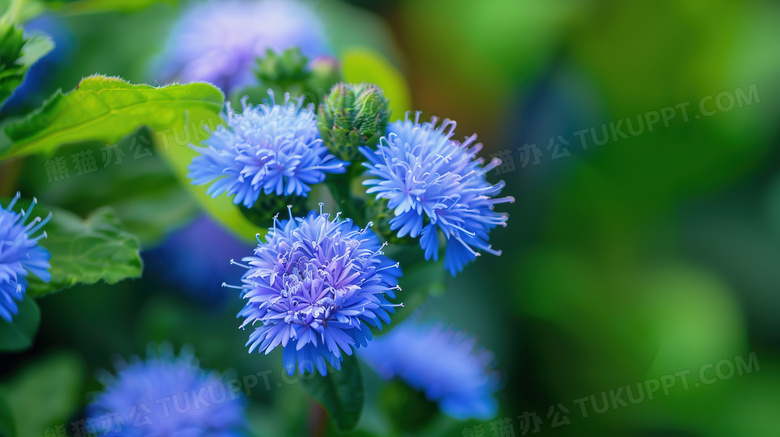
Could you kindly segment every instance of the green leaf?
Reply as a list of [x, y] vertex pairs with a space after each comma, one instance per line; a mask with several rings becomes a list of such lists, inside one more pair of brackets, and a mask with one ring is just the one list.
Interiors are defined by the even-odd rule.
[[[58, 15], [72, 16], [76, 15], [91, 14], [110, 12], [119, 12], [126, 13], [139, 11], [145, 9], [158, 3], [166, 3], [175, 6], [180, 2], [176, 0], [65, 0], [61, 1], [51, 0], [21, 0], [23, 4], [17, 14], [16, 21], [22, 23], [28, 21], [36, 16], [49, 10], [57, 11]], [[12, 1], [19, 2], [16, 0], [0, 0], [0, 11], [4, 6], [8, 7]]]
[[187, 114], [204, 118], [199, 122], [203, 125], [208, 117], [215, 117], [222, 108], [224, 98], [220, 90], [209, 84], [203, 83], [177, 84], [164, 87], [155, 87], [143, 84], [133, 85], [119, 78], [96, 75], [83, 79], [75, 89], [64, 95], [58, 91], [42, 107], [23, 119], [6, 127], [6, 134], [13, 143], [10, 148], [0, 149], [0, 159], [33, 154], [51, 155], [60, 145], [94, 140], [110, 144], [116, 142], [142, 125], [146, 125], [158, 132], [185, 125]]
[[91, 76], [83, 80], [76, 88], [67, 94], [57, 93], [39, 109], [25, 118], [6, 127], [5, 132], [12, 144], [0, 141], [0, 160], [12, 157], [33, 154], [51, 155], [60, 145], [93, 141], [115, 143], [144, 124], [154, 131], [154, 144], [159, 154], [171, 168], [178, 179], [211, 215], [242, 239], [249, 241], [261, 230], [246, 219], [225, 195], [214, 199], [206, 194], [207, 186], [193, 186], [187, 176], [187, 167], [197, 153], [187, 145], [198, 143], [208, 136], [203, 126], [214, 128], [222, 122], [219, 116], [223, 106], [224, 96], [218, 88], [206, 83], [194, 83], [161, 87], [130, 84], [122, 79], [102, 76]]
[[[14, 316], [11, 323], [6, 322], [0, 318], [0, 351], [5, 352], [14, 352], [23, 350], [29, 348], [32, 344], [38, 329], [40, 322], [40, 311], [33, 298], [26, 294], [21, 302], [18, 302], [19, 313]], [[0, 431], [2, 428], [2, 424], [0, 424]], [[2, 416], [2, 411], [0, 411], [0, 416]], [[2, 417], [0, 417], [0, 422], [2, 422]]]
[[34, 36], [24, 39], [22, 29], [9, 23], [0, 23], [0, 60], [0, 107], [12, 95], [14, 91], [22, 82], [26, 74], [32, 65], [52, 50], [54, 45], [51, 39], [45, 36]]
[[[54, 204], [84, 217], [100, 207], [109, 206], [114, 208], [127, 231], [137, 236], [143, 249], [148, 249], [158, 244], [172, 231], [180, 228], [201, 213], [200, 207], [168, 167], [154, 151], [152, 143], [153, 133], [146, 128], [141, 128], [135, 133], [122, 139], [117, 145], [117, 150], [126, 152], [120, 165], [101, 166], [104, 145], [100, 143], [87, 143], [78, 146], [79, 154], [91, 153], [97, 167], [92, 171], [73, 174], [71, 169], [70, 177], [50, 182], [46, 172], [47, 162], [41, 158], [29, 159], [25, 161], [20, 184], [26, 187], [28, 192], [34, 193], [42, 203]], [[61, 157], [72, 163], [79, 158], [76, 154], [56, 152], [54, 159]], [[89, 196], [84, 196], [84, 192], [89, 192]]]
[[59, 352], [29, 364], [19, 373], [13, 376], [0, 391], [8, 401], [14, 414], [18, 437], [42, 437], [47, 427], [64, 425], [68, 428], [67, 421], [80, 405], [81, 390], [84, 378], [83, 364], [75, 354]]
[[323, 377], [316, 372], [309, 380], [303, 380], [303, 384], [309, 394], [324, 406], [335, 420], [341, 430], [351, 430], [357, 425], [362, 411], [364, 400], [364, 392], [361, 374], [357, 360], [354, 355], [348, 356], [344, 354], [341, 370], [330, 369], [327, 376]]
[[6, 11], [0, 19], [0, 20], [9, 23], [25, 23], [46, 11], [46, 5], [44, 0], [0, 0], [0, 11]]
[[356, 83], [366, 82], [375, 84], [379, 86], [389, 101], [389, 108], [392, 112], [390, 120], [403, 119], [406, 112], [411, 109], [411, 94], [407, 83], [403, 75], [380, 53], [371, 49], [363, 47], [345, 50], [341, 55], [342, 63], [342, 71], [345, 82]]
[[[35, 277], [30, 278], [27, 294], [33, 297], [38, 297], [70, 287], [76, 284], [92, 284], [103, 281], [109, 284], [114, 284], [125, 279], [141, 277], [142, 264], [138, 239], [133, 235], [125, 231], [113, 208], [105, 207], [92, 212], [85, 221], [69, 211], [51, 208], [52, 219], [44, 228], [48, 235], [47, 239], [41, 240], [40, 244], [51, 253], [51, 281], [46, 283]], [[36, 206], [36, 213], [41, 213]]]
[[15, 423], [12, 410], [5, 399], [0, 395], [0, 436], [12, 437], [16, 437], [16, 430]]
[[25, 68], [25, 73], [32, 65], [51, 51], [54, 47], [54, 42], [47, 36], [37, 35], [26, 40], [24, 47], [23, 46], [21, 55], [17, 62], [21, 66]]
[[130, 176], [124, 176], [135, 183], [130, 192], [125, 192], [116, 200], [112, 204], [128, 231], [138, 237], [144, 249], [162, 242], [169, 232], [180, 227], [195, 218], [199, 213], [199, 206], [172, 175], [149, 171], [149, 177], [142, 179], [140, 174], [132, 180]]
[[141, 10], [158, 3], [167, 3], [175, 6], [179, 0], [84, 0], [76, 1], [60, 2], [54, 3], [51, 7], [63, 15], [71, 15], [88, 14], [117, 11], [118, 12], [133, 12]]

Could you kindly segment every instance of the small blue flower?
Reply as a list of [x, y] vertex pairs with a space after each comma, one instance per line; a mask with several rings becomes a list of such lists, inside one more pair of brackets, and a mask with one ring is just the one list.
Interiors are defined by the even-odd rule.
[[51, 214], [44, 219], [38, 217], [26, 224], [37, 202], [35, 198], [27, 212], [16, 213], [11, 210], [21, 196], [18, 192], [4, 210], [0, 204], [0, 317], [7, 322], [11, 322], [13, 316], [18, 313], [17, 301], [21, 301], [28, 287], [28, 283], [25, 277], [31, 272], [45, 282], [50, 281], [49, 264], [50, 254], [46, 249], [38, 245], [39, 240], [46, 237], [45, 231], [37, 236], [34, 235], [51, 219]]
[[411, 320], [403, 323], [386, 335], [374, 339], [368, 347], [360, 351], [359, 356], [385, 380], [399, 378], [414, 389], [424, 392], [429, 400], [437, 402], [443, 412], [459, 420], [474, 419], [487, 420], [497, 413], [497, 402], [492, 393], [498, 390], [500, 380], [498, 372], [492, 369], [494, 358], [492, 352], [477, 348], [475, 340], [462, 332], [446, 329], [440, 324], [422, 324]]
[[310, 7], [301, 2], [288, 0], [238, 1], [212, 0], [195, 4], [187, 9], [173, 28], [164, 50], [157, 60], [156, 73], [164, 82], [175, 78], [181, 82], [204, 81], [213, 83], [228, 93], [233, 89], [252, 84], [257, 80], [253, 72], [257, 56], [265, 56], [267, 48], [279, 53], [286, 49], [297, 47], [309, 58], [330, 53], [321, 23]]
[[87, 416], [95, 419], [100, 435], [132, 437], [155, 437], [176, 436], [199, 437], [238, 437], [246, 434], [242, 432], [246, 427], [244, 398], [236, 395], [217, 372], [206, 372], [200, 368], [198, 362], [190, 350], [184, 350], [176, 357], [170, 347], [161, 347], [159, 354], [149, 351], [146, 360], [142, 361], [136, 357], [129, 364], [121, 360], [118, 364], [116, 377], [105, 371], [99, 379], [105, 388], [86, 409]]
[[484, 160], [475, 156], [482, 147], [481, 143], [474, 144], [476, 134], [461, 143], [452, 139], [456, 123], [446, 119], [438, 126], [435, 116], [430, 122], [420, 123], [418, 111], [412, 121], [408, 112], [405, 120], [391, 123], [386, 136], [381, 139], [377, 149], [362, 147], [361, 151], [370, 162], [363, 163], [374, 178], [364, 181], [364, 185], [370, 186], [366, 193], [376, 193], [376, 199], [386, 199], [395, 216], [390, 222], [391, 230], [398, 230], [398, 238], [408, 235], [414, 238], [419, 237], [426, 259], [438, 259], [440, 229], [446, 238], [445, 267], [453, 276], [478, 255], [479, 250], [501, 255], [488, 244], [489, 231], [498, 225], [506, 226], [507, 215], [494, 212], [494, 204], [515, 201], [512, 197], [495, 198], [504, 187], [503, 181], [493, 186], [485, 180], [485, 174], [500, 164], [499, 158], [483, 167]]
[[251, 207], [262, 193], [269, 194], [306, 196], [312, 185], [323, 181], [326, 173], [343, 173], [347, 164], [337, 160], [330, 154], [320, 138], [312, 105], [302, 107], [303, 97], [292, 101], [287, 93], [284, 102], [278, 105], [275, 101], [273, 93], [269, 89], [269, 104], [250, 106], [243, 100], [243, 113], [235, 114], [228, 103], [225, 118], [228, 127], [220, 125], [204, 143], [208, 147], [193, 147], [203, 155], [195, 157], [189, 168], [189, 176], [196, 185], [212, 183], [207, 192], [215, 197], [223, 193], [235, 196], [233, 200], [235, 204], [243, 203], [246, 207]]
[[274, 226], [267, 234], [265, 243], [260, 241], [252, 257], [243, 258], [247, 270], [242, 280], [242, 297], [248, 302], [238, 316], [245, 319], [240, 328], [259, 322], [263, 323], [251, 333], [248, 343], [250, 353], [256, 349], [267, 354], [279, 345], [283, 347], [283, 361], [288, 374], [295, 374], [296, 365], [301, 374], [314, 372], [315, 367], [323, 376], [327, 374], [326, 360], [336, 369], [341, 369], [342, 353], [351, 355], [354, 347], [366, 346], [372, 335], [369, 325], [382, 329], [382, 320], [388, 325], [395, 305], [389, 303], [386, 297], [395, 298], [400, 268], [383, 254], [379, 239], [368, 227], [361, 229], [349, 219], [341, 220], [338, 213], [331, 221], [328, 214], [312, 212], [304, 218], [292, 218], [280, 222], [275, 219]]

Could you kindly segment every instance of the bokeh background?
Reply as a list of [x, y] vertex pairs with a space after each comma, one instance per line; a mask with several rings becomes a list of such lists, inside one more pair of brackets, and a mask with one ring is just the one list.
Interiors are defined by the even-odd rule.
[[[492, 238], [502, 257], [483, 256], [419, 307], [422, 315], [463, 328], [494, 353], [502, 377], [498, 414], [493, 420], [459, 422], [440, 414], [421, 424], [403, 424], [410, 406], [367, 375], [368, 400], [356, 435], [495, 436], [780, 436], [780, 108], [780, 4], [771, 1], [665, 0], [649, 2], [599, 1], [461, 0], [347, 1], [323, 0], [309, 4], [325, 32], [324, 53], [338, 58], [359, 49], [382, 61], [359, 74], [399, 74], [398, 94], [411, 96], [407, 107], [458, 121], [458, 137], [476, 132], [485, 146], [481, 155], [505, 160], [489, 177], [506, 182], [505, 194], [514, 196], [508, 228], [495, 230]], [[241, 272], [226, 261], [246, 255], [251, 247], [211, 221], [154, 154], [90, 174], [49, 182], [42, 159], [30, 158], [13, 168], [17, 185], [0, 186], [0, 196], [17, 189], [84, 215], [102, 205], [114, 206], [129, 229], [140, 236], [144, 248], [145, 278], [112, 286], [81, 287], [41, 299], [42, 324], [33, 349], [1, 360], [0, 381], [15, 409], [22, 412], [20, 436], [41, 436], [45, 427], [78, 419], [88, 393], [101, 389], [94, 372], [112, 368], [111, 356], [143, 355], [149, 341], [193, 346], [203, 366], [244, 375], [272, 368], [270, 389], [253, 392], [249, 409], [253, 429], [257, 436], [309, 435], [309, 399], [299, 385], [281, 380], [281, 354], [247, 355], [235, 315], [242, 302], [219, 287], [223, 281], [236, 283]], [[10, 115], [35, 106], [59, 87], [67, 91], [92, 72], [120, 76], [132, 82], [165, 83], [154, 67], [186, 2], [127, 2], [120, 12], [81, 2], [58, 2], [59, 11], [44, 14], [26, 25], [53, 36], [58, 48], [39, 63], [5, 112]], [[649, 398], [647, 387], [675, 373], [688, 376]], [[641, 384], [645, 399], [631, 403], [620, 388]], [[645, 121], [645, 128], [628, 131], [626, 118]], [[667, 116], [648, 129], [654, 114]]]

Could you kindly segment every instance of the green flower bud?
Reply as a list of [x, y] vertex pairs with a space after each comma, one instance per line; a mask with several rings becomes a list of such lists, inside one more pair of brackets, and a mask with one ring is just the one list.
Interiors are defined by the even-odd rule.
[[269, 85], [277, 85], [283, 87], [291, 84], [304, 82], [310, 74], [307, 67], [308, 60], [300, 51], [297, 47], [286, 50], [280, 54], [275, 53], [271, 49], [267, 49], [266, 56], [257, 59], [257, 66], [255, 73], [261, 83]]
[[255, 104], [264, 103], [268, 96], [268, 89], [272, 90], [280, 98], [287, 92], [294, 98], [303, 97], [305, 105], [312, 103], [316, 106], [322, 101], [326, 93], [335, 83], [339, 82], [341, 73], [337, 60], [327, 56], [320, 56], [310, 61], [296, 48], [291, 48], [279, 53], [267, 50], [265, 56], [257, 58], [255, 72], [258, 84], [234, 90], [229, 98], [234, 106], [240, 106], [241, 99], [246, 96], [249, 102]]
[[353, 84], [337, 83], [319, 107], [318, 114], [318, 127], [322, 138], [331, 153], [339, 159], [351, 162], [356, 160], [359, 155], [358, 148], [364, 146], [374, 146], [385, 133], [390, 116], [389, 103], [382, 90], [376, 85], [367, 83]]

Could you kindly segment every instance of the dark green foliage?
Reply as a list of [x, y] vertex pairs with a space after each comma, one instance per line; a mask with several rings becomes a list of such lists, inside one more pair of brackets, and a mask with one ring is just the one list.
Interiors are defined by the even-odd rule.
[[45, 37], [24, 38], [23, 29], [6, 20], [0, 19], [0, 107], [11, 96], [13, 92], [22, 82], [29, 68], [38, 60], [48, 53], [53, 47], [52, 41]]

